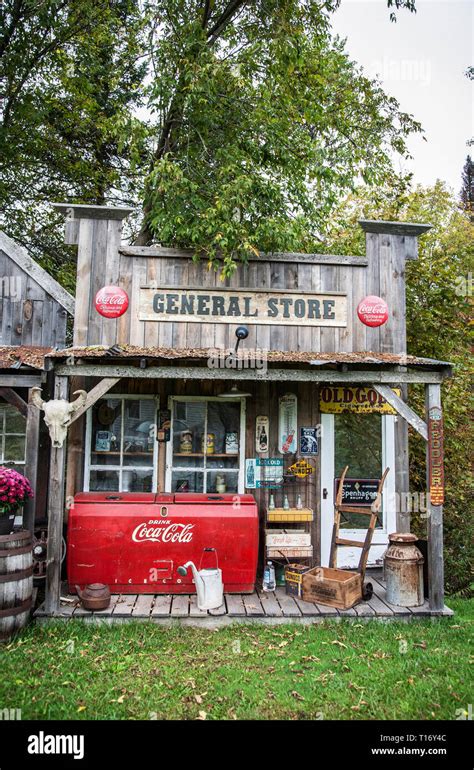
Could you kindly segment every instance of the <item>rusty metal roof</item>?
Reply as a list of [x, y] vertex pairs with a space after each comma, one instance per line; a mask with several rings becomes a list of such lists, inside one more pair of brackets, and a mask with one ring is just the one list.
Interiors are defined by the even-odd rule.
[[24, 346], [0, 346], [0, 369], [19, 369], [23, 366], [41, 370], [45, 368], [45, 357], [54, 350], [50, 347]]
[[[350, 364], [367, 365], [406, 366], [422, 366], [432, 368], [442, 368], [452, 366], [448, 362], [402, 354], [377, 353], [368, 351], [358, 352], [323, 352], [279, 351], [257, 351], [241, 347], [238, 355], [265, 354], [269, 363], [298, 363], [312, 365]], [[210, 355], [215, 355], [219, 352], [226, 353], [229, 349], [220, 350], [216, 348], [205, 349], [201, 348], [186, 348], [180, 349], [174, 348], [146, 347], [126, 345], [115, 345], [111, 347], [102, 346], [74, 347], [52, 351], [47, 358], [102, 359], [128, 359], [135, 358], [158, 359], [208, 359]]]

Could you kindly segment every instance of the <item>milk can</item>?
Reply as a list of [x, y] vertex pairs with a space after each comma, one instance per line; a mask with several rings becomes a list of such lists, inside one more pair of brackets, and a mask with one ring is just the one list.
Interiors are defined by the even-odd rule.
[[413, 534], [407, 533], [394, 533], [389, 535], [390, 544], [384, 556], [384, 572], [386, 583], [386, 597], [388, 602], [397, 606], [414, 607], [423, 604], [424, 600], [423, 571], [423, 556], [416, 546], [417, 537]]

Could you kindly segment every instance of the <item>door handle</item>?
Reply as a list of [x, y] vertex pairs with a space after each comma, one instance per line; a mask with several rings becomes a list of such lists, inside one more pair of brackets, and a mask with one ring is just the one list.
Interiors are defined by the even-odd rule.
[[323, 499], [327, 499], [328, 497], [328, 492], [327, 488], [323, 488], [322, 492], [323, 494]]

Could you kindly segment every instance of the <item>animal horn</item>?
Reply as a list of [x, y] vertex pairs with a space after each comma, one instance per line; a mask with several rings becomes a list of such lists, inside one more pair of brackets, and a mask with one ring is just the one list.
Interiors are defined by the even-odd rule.
[[43, 409], [45, 401], [41, 398], [41, 388], [39, 387], [33, 387], [31, 391], [31, 400], [34, 405], [39, 409]]
[[87, 396], [87, 391], [83, 390], [77, 390], [72, 394], [79, 396], [71, 403], [72, 411], [76, 411], [82, 407], [85, 403]]

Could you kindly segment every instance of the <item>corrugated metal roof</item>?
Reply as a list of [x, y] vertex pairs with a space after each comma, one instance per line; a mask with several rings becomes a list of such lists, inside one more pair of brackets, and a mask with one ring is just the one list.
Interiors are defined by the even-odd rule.
[[0, 369], [18, 369], [22, 366], [30, 367], [41, 370], [45, 368], [45, 359], [47, 355], [51, 353], [53, 349], [49, 347], [21, 346], [0, 346]]
[[[351, 364], [387, 365], [441, 367], [452, 366], [447, 362], [401, 354], [376, 353], [371, 351], [355, 352], [337, 352], [261, 351], [252, 351], [242, 346], [238, 351], [242, 356], [265, 352], [268, 362], [283, 363], [304, 363], [312, 365]], [[215, 354], [218, 349], [187, 348], [183, 349], [133, 346], [127, 345], [119, 346], [115, 345], [111, 347], [100, 346], [82, 347], [72, 347], [51, 352], [48, 357], [55, 358], [64, 358], [68, 357], [86, 359], [109, 358], [125, 359], [134, 358], [161, 359], [208, 359], [210, 355]]]

